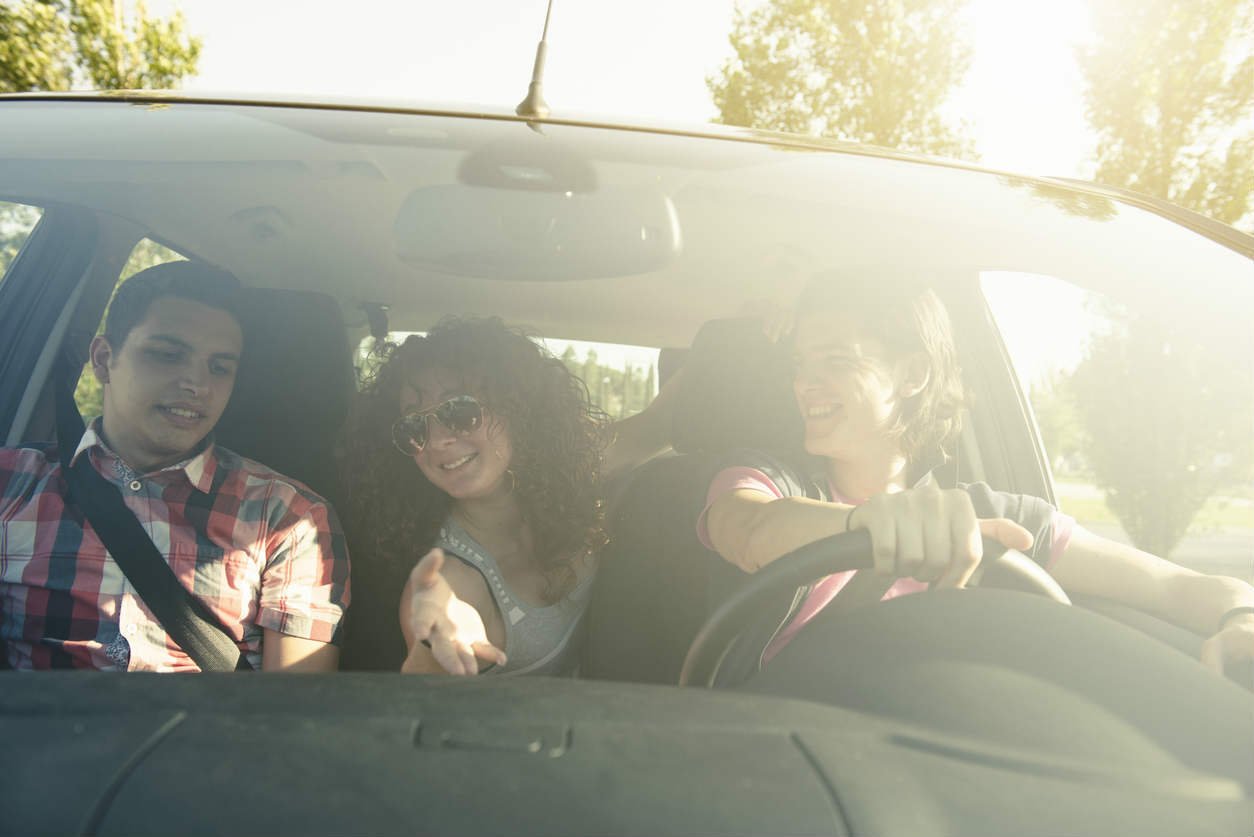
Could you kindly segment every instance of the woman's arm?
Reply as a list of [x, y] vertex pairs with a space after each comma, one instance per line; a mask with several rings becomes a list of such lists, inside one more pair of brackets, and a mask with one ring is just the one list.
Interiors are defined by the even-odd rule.
[[479, 669], [477, 659], [503, 665], [506, 661], [505, 653], [488, 641], [482, 617], [474, 606], [460, 597], [441, 571], [444, 561], [443, 550], [433, 548], [416, 564], [402, 593], [399, 610], [400, 625], [409, 650], [401, 671], [407, 673], [477, 674]]
[[719, 496], [708, 509], [706, 521], [710, 544], [727, 560], [750, 573], [805, 544], [849, 530], [866, 529], [871, 535], [876, 574], [911, 578], [937, 582], [939, 586], [963, 587], [982, 557], [981, 534], [992, 537], [1011, 549], [1029, 549], [1033, 539], [1026, 529], [1007, 519], [977, 520], [967, 492], [957, 489], [942, 490], [931, 485], [900, 492], [877, 495], [858, 507], [794, 497], [773, 498], [764, 492], [742, 489]]
[[1158, 617], [1209, 639], [1202, 647], [1202, 660], [1220, 672], [1226, 662], [1254, 658], [1254, 613], [1239, 613], [1219, 624], [1225, 614], [1238, 607], [1254, 607], [1254, 587], [1236, 578], [1198, 573], [1130, 546], [1101, 537], [1076, 526], [1066, 547], [1050, 571], [1066, 591], [1111, 599]]

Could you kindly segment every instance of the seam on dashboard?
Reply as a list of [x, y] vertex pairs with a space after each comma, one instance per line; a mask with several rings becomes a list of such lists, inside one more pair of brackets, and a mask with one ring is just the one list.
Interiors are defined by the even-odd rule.
[[178, 726], [188, 717], [188, 712], [178, 711], [147, 738], [117, 770], [110, 779], [104, 790], [93, 804], [78, 833], [84, 837], [89, 837], [95, 834], [103, 819], [124, 783], [149, 753], [153, 750]]
[[806, 760], [826, 791], [833, 807], [835, 817], [842, 828], [845, 835], [850, 835], [854, 833], [834, 785], [818, 760], [796, 732], [790, 732], [790, 739]]

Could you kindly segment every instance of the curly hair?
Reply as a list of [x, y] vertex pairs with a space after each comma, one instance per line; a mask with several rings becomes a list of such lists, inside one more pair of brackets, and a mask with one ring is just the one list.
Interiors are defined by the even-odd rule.
[[386, 360], [363, 388], [347, 426], [342, 464], [347, 493], [345, 528], [353, 544], [375, 562], [406, 570], [433, 545], [454, 501], [430, 483], [412, 460], [398, 453], [391, 440], [391, 425], [400, 413], [401, 388], [421, 369], [440, 369], [459, 377], [466, 390], [478, 397], [488, 411], [507, 422], [513, 454], [511, 464], [516, 498], [533, 540], [535, 560], [547, 583], [546, 598], [550, 604], [569, 594], [576, 584], [575, 559], [604, 545], [598, 482], [605, 440], [601, 427], [607, 416], [591, 404], [587, 388], [560, 361], [522, 332], [509, 328], [499, 318], [445, 318], [424, 337], [411, 335], [402, 345], [387, 344], [382, 351]]
[[962, 414], [969, 401], [962, 379], [948, 312], [935, 292], [924, 281], [873, 282], [839, 272], [816, 276], [802, 292], [797, 307], [798, 315], [816, 312], [843, 312], [852, 314], [861, 325], [859, 330], [882, 341], [894, 360], [918, 351], [927, 358], [929, 377], [922, 391], [901, 404], [892, 429], [910, 462], [947, 458], [950, 445], [961, 430]]

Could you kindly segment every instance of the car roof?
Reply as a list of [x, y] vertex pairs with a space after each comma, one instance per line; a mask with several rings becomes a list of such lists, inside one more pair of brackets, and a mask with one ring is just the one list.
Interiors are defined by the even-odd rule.
[[1142, 296], [1151, 284], [1175, 317], [1201, 292], [1233, 298], [1246, 308], [1254, 292], [1247, 272], [1254, 238], [1152, 199], [1076, 182], [1026, 177], [865, 146], [711, 125], [685, 129], [559, 117], [528, 121], [502, 110], [311, 99], [277, 102], [265, 97], [214, 98], [176, 93], [111, 92], [0, 96], [7, 131], [0, 140], [0, 198], [42, 204], [66, 203], [131, 221], [155, 239], [235, 272], [251, 285], [320, 289], [338, 296], [348, 309], [367, 302], [389, 306], [394, 325], [421, 327], [448, 313], [499, 314], [553, 336], [652, 345], [683, 345], [706, 318], [734, 313], [762, 297], [787, 298], [813, 275], [840, 270], [878, 281], [909, 276], [944, 284], [994, 270], [1051, 275], [1097, 290]]

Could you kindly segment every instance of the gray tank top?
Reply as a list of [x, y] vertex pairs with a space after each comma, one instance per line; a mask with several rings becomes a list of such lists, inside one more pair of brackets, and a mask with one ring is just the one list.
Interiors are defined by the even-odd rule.
[[483, 576], [501, 613], [505, 629], [505, 651], [508, 661], [504, 666], [493, 666], [483, 670], [481, 674], [507, 676], [524, 674], [571, 675], [577, 673], [578, 651], [575, 637], [579, 623], [588, 603], [593, 572], [589, 573], [567, 597], [550, 606], [534, 606], [520, 599], [507, 585], [495, 559], [455, 521], [450, 518], [442, 525], [436, 545], [474, 568]]

